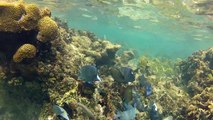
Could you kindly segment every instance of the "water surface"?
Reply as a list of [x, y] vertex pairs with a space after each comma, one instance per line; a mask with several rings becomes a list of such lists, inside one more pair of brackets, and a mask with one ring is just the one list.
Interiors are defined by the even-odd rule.
[[68, 22], [69, 27], [78, 29], [83, 30], [87, 30], [95, 33], [98, 37], [107, 39], [115, 43], [122, 44], [124, 48], [136, 50], [138, 55], [161, 56], [171, 58], [184, 58], [190, 55], [195, 51], [208, 48], [213, 46], [213, 30], [207, 26], [213, 26], [213, 22], [206, 16], [202, 15], [196, 15], [185, 6], [182, 3], [182, 1], [175, 2], [167, 0], [163, 3], [159, 3], [155, 5], [149, 3], [141, 2], [136, 3], [138, 1], [143, 1], [141, 0], [135, 0], [136, 2], [115, 2], [111, 3], [107, 2], [103, 3], [98, 2], [95, 0], [42, 0], [25, 0], [28, 2], [33, 2], [37, 3], [42, 6], [48, 6], [53, 12], [53, 16], [57, 16], [63, 20]]

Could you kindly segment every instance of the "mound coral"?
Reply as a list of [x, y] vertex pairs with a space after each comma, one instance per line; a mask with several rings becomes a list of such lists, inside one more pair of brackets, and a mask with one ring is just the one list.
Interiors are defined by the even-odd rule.
[[[42, 52], [40, 46], [44, 46], [46, 42], [50, 41], [55, 40], [58, 34], [58, 27], [55, 21], [54, 21], [50, 18], [51, 12], [47, 8], [43, 9], [39, 9], [37, 5], [33, 4], [27, 4], [22, 1], [11, 2], [5, 1], [0, 1], [0, 37], [1, 38], [0, 42], [2, 45], [0, 51], [5, 54], [5, 55], [9, 61], [12, 57], [15, 62], [21, 62], [23, 58], [27, 58], [32, 57], [27, 55], [22, 58], [23, 57], [18, 57], [20, 53], [20, 51], [21, 50], [25, 50], [23, 48], [27, 46], [23, 44], [30, 44], [34, 46], [35, 47], [31, 47], [32, 52], [34, 57], [35, 52], [33, 52], [32, 51], [37, 49], [40, 52]], [[40, 41], [44, 43], [44, 44], [39, 43], [38, 41]], [[22, 48], [18, 48], [22, 45], [24, 46]], [[28, 54], [29, 51], [24, 52]], [[15, 51], [18, 49], [19, 51]], [[23, 51], [21, 52], [24, 53]]]
[[16, 62], [20, 62], [24, 59], [27, 58], [31, 58], [35, 57], [36, 53], [36, 47], [30, 44], [25, 44], [21, 46], [16, 52], [13, 56], [13, 61]]
[[38, 9], [37, 5], [33, 4], [29, 4], [25, 5], [25, 9], [24, 7], [26, 13], [22, 15], [21, 19], [18, 21], [22, 29], [23, 28], [25, 30], [29, 30], [36, 29], [38, 21], [41, 17], [39, 7]]
[[18, 22], [24, 13], [25, 12], [24, 10], [24, 6], [20, 3], [12, 3], [0, 2], [0, 12], [1, 10], [0, 19], [0, 31], [11, 32], [19, 32], [21, 31], [21, 27], [20, 27]]
[[44, 17], [43, 18], [39, 20], [38, 24], [38, 28], [39, 32], [37, 36], [37, 39], [42, 42], [45, 42], [50, 41], [56, 39], [58, 31], [58, 27], [55, 21], [53, 21], [50, 17], [46, 16]]

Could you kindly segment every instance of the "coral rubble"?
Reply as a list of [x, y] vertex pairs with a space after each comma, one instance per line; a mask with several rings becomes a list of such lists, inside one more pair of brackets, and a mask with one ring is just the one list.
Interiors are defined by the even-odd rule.
[[213, 90], [212, 92], [213, 84], [213, 65], [212, 67], [213, 61], [213, 48], [211, 48], [207, 50], [201, 50], [197, 52], [196, 52], [186, 60], [181, 62], [180, 65], [180, 69], [182, 73], [182, 79], [185, 84], [187, 88], [187, 92], [192, 96], [191, 100], [188, 104], [185, 110], [185, 106], [182, 110], [183, 114], [183, 118], [194, 119], [211, 119], [213, 118], [212, 113], [212, 102]]

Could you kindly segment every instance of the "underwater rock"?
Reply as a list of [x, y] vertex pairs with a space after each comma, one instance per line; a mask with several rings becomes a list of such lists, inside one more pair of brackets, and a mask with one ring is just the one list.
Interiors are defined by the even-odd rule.
[[201, 15], [211, 15], [213, 14], [212, 10], [213, 12], [213, 1], [209, 0], [197, 0], [195, 1], [191, 0], [189, 1], [190, 0], [184, 2], [186, 6], [187, 5], [189, 9], [190, 10], [196, 14]]

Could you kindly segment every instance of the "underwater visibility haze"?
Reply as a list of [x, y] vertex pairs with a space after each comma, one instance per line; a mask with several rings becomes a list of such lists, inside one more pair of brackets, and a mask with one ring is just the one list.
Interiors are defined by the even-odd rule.
[[212, 120], [213, 116], [213, 0], [23, 0], [0, 0], [0, 116], [0, 120], [117, 120]]

